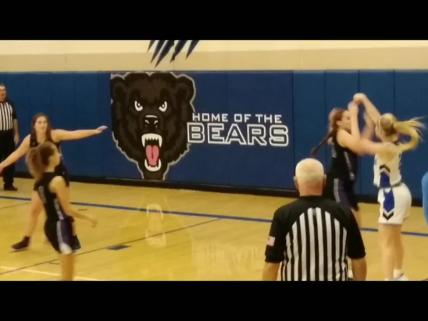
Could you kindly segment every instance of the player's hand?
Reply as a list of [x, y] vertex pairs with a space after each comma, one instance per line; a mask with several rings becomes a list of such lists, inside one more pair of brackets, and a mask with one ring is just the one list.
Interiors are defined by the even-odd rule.
[[353, 97], [354, 102], [356, 102], [358, 104], [362, 103], [367, 97], [364, 93], [356, 93]]
[[104, 126], [101, 126], [96, 129], [95, 130], [96, 134], [100, 134], [108, 128], [109, 127], [102, 125]]

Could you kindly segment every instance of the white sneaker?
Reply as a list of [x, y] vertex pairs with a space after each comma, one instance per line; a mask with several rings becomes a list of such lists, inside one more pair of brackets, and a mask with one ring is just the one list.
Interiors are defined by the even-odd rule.
[[395, 278], [394, 281], [409, 281], [409, 280], [404, 274], [403, 272], [399, 277]]

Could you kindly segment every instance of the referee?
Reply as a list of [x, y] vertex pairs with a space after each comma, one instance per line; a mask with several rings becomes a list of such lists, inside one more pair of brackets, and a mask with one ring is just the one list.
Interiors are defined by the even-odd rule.
[[[15, 144], [18, 144], [19, 138], [18, 124], [15, 106], [7, 97], [6, 86], [0, 83], [0, 161], [2, 161], [10, 155], [15, 149]], [[17, 188], [13, 186], [15, 168], [13, 164], [4, 169], [3, 173], [4, 185], [4, 190], [11, 191], [17, 191]]]
[[277, 280], [278, 272], [281, 263], [281, 280], [300, 281], [348, 281], [348, 267], [347, 256], [352, 260], [352, 269], [355, 280], [366, 280], [366, 265], [364, 244], [358, 227], [354, 217], [350, 211], [334, 201], [321, 197], [325, 180], [323, 165], [315, 159], [305, 159], [296, 164], [295, 183], [300, 195], [297, 200], [280, 208], [275, 212], [270, 231], [265, 253], [266, 259], [263, 274], [263, 280]]

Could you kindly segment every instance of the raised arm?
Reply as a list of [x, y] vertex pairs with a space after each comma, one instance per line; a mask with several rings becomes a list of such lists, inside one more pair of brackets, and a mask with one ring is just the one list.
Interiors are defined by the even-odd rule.
[[368, 139], [372, 139], [373, 136], [375, 131], [374, 129], [375, 125], [371, 119], [365, 111], [364, 114], [365, 126], [361, 135], [362, 138]]
[[358, 121], [358, 111], [359, 113], [358, 105], [353, 101], [348, 104], [348, 110], [350, 114], [351, 130], [351, 136], [356, 137], [354, 138], [359, 139], [361, 135], [360, 134], [359, 124]]
[[376, 124], [381, 116], [381, 114], [374, 104], [370, 101], [366, 95], [362, 93], [356, 93], [353, 98], [356, 103], [359, 104], [363, 104], [364, 107], [367, 114], [370, 118], [374, 124]]

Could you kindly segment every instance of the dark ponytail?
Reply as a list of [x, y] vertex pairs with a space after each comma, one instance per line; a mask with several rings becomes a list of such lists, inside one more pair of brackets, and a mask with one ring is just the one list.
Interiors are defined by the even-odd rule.
[[326, 136], [323, 137], [323, 138], [317, 146], [311, 149], [310, 153], [310, 157], [315, 158], [316, 155], [320, 148], [331, 138], [336, 136], [338, 129], [338, 127], [337, 122], [341, 120], [345, 111], [345, 109], [339, 108], [333, 108], [329, 115], [329, 130]]
[[49, 165], [49, 159], [55, 152], [56, 147], [50, 142], [45, 142], [34, 148], [31, 148], [27, 156], [26, 161], [30, 172], [33, 177], [37, 180], [41, 179], [46, 169]]

